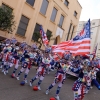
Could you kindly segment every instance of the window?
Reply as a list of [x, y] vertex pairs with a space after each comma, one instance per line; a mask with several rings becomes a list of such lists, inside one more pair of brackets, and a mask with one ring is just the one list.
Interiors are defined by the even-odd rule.
[[86, 23], [84, 23], [83, 26], [84, 27]]
[[69, 29], [66, 41], [68, 40], [70, 32], [71, 31], [72, 23], [70, 23]]
[[40, 32], [40, 25], [36, 23], [35, 29], [34, 30], [34, 34], [36, 32]]
[[55, 8], [53, 8], [52, 14], [50, 20], [52, 20], [54, 23], [57, 13], [57, 9]]
[[48, 31], [46, 32], [48, 40], [50, 40], [51, 36], [52, 36], [52, 32], [50, 30], [46, 30]]
[[72, 39], [75, 27], [76, 26], [73, 26], [72, 33], [70, 39], [71, 40]]
[[2, 4], [2, 8], [4, 9], [6, 8], [9, 9], [12, 13], [13, 9], [8, 6], [4, 4]]
[[93, 35], [93, 32], [91, 32], [91, 35]]
[[43, 15], [45, 15], [47, 10], [48, 4], [49, 3], [48, 0], [43, 0], [42, 5], [40, 11]]
[[69, 5], [69, 4], [68, 0], [65, 0], [64, 4], [67, 6]]
[[77, 13], [78, 12], [74, 11], [74, 16], [77, 17]]
[[36, 33], [40, 33], [40, 25], [36, 23], [36, 24], [32, 38], [32, 40], [35, 40], [35, 35], [34, 34]]
[[95, 23], [95, 22], [91, 24], [94, 25], [95, 25]]
[[79, 24], [79, 27], [83, 26], [81, 25], [83, 24]]
[[62, 27], [64, 19], [64, 17], [65, 16], [61, 15], [59, 23], [59, 26]]
[[26, 2], [32, 6], [34, 6], [35, 0], [26, 0]]
[[49, 30], [48, 29], [46, 34], [48, 35], [51, 35], [53, 33]]
[[17, 31], [17, 34], [19, 34], [23, 36], [25, 36], [25, 35], [29, 21], [29, 18], [26, 17], [22, 15], [20, 21]]

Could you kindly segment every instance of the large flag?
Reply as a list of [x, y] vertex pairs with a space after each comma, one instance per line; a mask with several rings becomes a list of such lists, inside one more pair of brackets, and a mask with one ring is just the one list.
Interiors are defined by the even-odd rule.
[[42, 39], [44, 45], [46, 46], [49, 42], [47, 38], [46, 34], [43, 29], [41, 24], [40, 28], [40, 32]]
[[55, 51], [60, 52], [61, 49], [61, 53], [63, 51], [64, 52], [65, 51], [69, 51], [75, 55], [81, 55], [90, 54], [90, 18], [87, 23], [85, 25], [82, 31], [76, 36], [72, 39], [72, 40], [60, 43], [59, 45], [54, 48], [54, 52], [57, 52]]

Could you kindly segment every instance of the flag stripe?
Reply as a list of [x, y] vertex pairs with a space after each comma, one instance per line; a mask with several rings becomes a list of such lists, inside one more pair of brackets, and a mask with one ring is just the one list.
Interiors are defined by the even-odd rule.
[[90, 40], [89, 39], [87, 40], [88, 39], [85, 40], [81, 41], [83, 40], [79, 41], [75, 42], [77, 41], [73, 42], [68, 43], [70, 44], [61, 44], [53, 46], [54, 47], [58, 47], [56, 48], [67, 46], [74, 46], [72, 45], [77, 46], [81, 45], [84, 46], [82, 45], [86, 46], [84, 45], [89, 44], [90, 47]]
[[77, 48], [75, 49], [83, 47], [85, 50], [85, 47], [90, 47], [90, 45], [88, 44], [81, 44], [83, 45], [71, 46], [73, 45], [65, 47], [66, 49], [73, 48], [71, 49]]
[[84, 47], [72, 48], [68, 48], [65, 50], [69, 50], [72, 49], [70, 50], [75, 51], [79, 49], [90, 49], [89, 45], [88, 47]]

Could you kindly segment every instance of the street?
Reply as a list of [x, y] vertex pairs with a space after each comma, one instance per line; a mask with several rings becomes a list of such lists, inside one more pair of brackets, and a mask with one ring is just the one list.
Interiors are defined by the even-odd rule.
[[[12, 67], [9, 71], [8, 75], [4, 75], [0, 70], [0, 100], [50, 100], [50, 96], [51, 97], [55, 96], [56, 88], [58, 86], [56, 86], [50, 91], [49, 95], [46, 95], [45, 93], [46, 87], [47, 89], [49, 85], [53, 82], [54, 76], [54, 72], [52, 72], [48, 75], [46, 75], [44, 80], [42, 84], [41, 85], [41, 89], [43, 90], [39, 91], [34, 91], [33, 92], [32, 87], [29, 86], [29, 80], [34, 76], [36, 72], [36, 68], [32, 68], [28, 76], [28, 84], [24, 85], [26, 86], [21, 86], [20, 83], [22, 81], [23, 77], [24, 74], [22, 73], [21, 77], [20, 75], [20, 79], [19, 81], [14, 78], [10, 78], [12, 77], [10, 76], [12, 72], [13, 68]], [[70, 76], [70, 77], [67, 78], [60, 92], [60, 99], [63, 100], [73, 100], [73, 94], [72, 87], [73, 83], [76, 79], [75, 78]], [[99, 96], [100, 90], [98, 90], [94, 85], [93, 89], [91, 89], [87, 95], [86, 94], [84, 100], [100, 100], [100, 94]], [[37, 79], [33, 84], [34, 87], [38, 81]], [[17, 72], [18, 74], [19, 69]]]

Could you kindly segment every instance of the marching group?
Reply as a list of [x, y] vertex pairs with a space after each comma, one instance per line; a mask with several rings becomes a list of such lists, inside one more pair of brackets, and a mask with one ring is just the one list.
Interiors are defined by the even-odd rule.
[[[69, 71], [78, 75], [78, 79], [74, 82], [72, 89], [74, 93], [74, 100], [82, 100], [84, 96], [84, 95], [88, 93], [93, 84], [93, 82], [96, 82], [98, 77], [98, 82], [99, 80], [99, 74], [97, 78], [97, 73], [99, 73], [99, 59], [96, 59], [96, 57], [94, 57], [91, 59], [90, 57], [86, 57], [78, 55], [79, 56], [73, 56], [69, 51], [62, 56], [64, 57], [60, 57], [60, 56], [56, 54], [57, 55], [59, 59], [57, 60], [55, 60], [54, 54], [52, 51], [51, 47], [47, 46], [45, 50], [43, 51], [39, 49], [38, 48], [36, 44], [34, 44], [31, 46], [27, 45], [26, 41], [19, 44], [16, 43], [18, 43], [16, 39], [14, 38], [10, 39], [7, 39], [3, 41], [2, 42], [0, 45], [0, 68], [4, 74], [5, 75], [7, 74], [9, 69], [13, 67], [14, 67], [11, 77], [16, 78], [18, 81], [20, 76], [24, 71], [24, 75], [23, 82], [28, 83], [27, 80], [28, 73], [29, 73], [33, 65], [38, 66], [36, 71], [36, 75], [31, 79], [29, 85], [32, 86], [32, 84], [35, 80], [39, 78], [37, 85], [38, 90], [42, 90], [40, 86], [45, 77], [45, 75], [50, 73], [50, 71], [54, 71], [56, 72], [55, 74], [53, 83], [47, 88], [46, 93], [47, 95], [53, 87], [57, 84], [58, 84], [55, 97], [58, 100], [60, 100], [59, 95], [60, 90], [67, 76]], [[16, 73], [16, 72], [21, 65], [21, 67], [19, 73]], [[100, 86], [97, 87], [100, 89]]]

